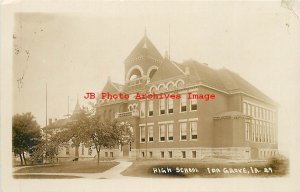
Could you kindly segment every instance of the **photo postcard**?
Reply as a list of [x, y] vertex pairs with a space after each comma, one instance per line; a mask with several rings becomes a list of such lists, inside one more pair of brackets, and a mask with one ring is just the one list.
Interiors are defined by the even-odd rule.
[[270, 1], [76, 1], [1, 1], [1, 188], [3, 192], [14, 191], [189, 191], [299, 191], [299, 165], [300, 49], [300, 2], [291, 0]]

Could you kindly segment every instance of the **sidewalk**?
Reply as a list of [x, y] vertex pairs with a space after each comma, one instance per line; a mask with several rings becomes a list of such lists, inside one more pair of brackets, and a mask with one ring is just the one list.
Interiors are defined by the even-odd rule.
[[13, 173], [13, 175], [56, 175], [71, 176], [75, 176], [84, 178], [95, 179], [109, 179], [122, 178], [126, 176], [121, 175], [121, 172], [125, 170], [130, 166], [132, 165], [132, 162], [129, 162], [125, 160], [117, 160], [115, 161], [120, 163], [119, 164], [112, 168], [102, 173]]

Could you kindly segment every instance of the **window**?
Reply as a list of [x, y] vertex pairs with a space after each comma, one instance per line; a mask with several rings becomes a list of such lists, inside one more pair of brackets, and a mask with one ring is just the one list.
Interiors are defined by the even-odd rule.
[[271, 110], [270, 119], [272, 122], [273, 120], [273, 112]]
[[145, 152], [142, 152], [142, 156], [144, 159], [145, 155]]
[[244, 101], [243, 104], [243, 114], [245, 114], [246, 116], [247, 112], [247, 105]]
[[182, 123], [180, 123], [180, 140], [187, 140], [187, 135], [186, 122]]
[[178, 81], [176, 86], [178, 87], [176, 88], [183, 88], [184, 84], [182, 80]]
[[192, 158], [196, 158], [196, 151], [192, 151]]
[[145, 126], [141, 126], [140, 129], [140, 142], [145, 142]]
[[173, 141], [173, 124], [168, 124], [168, 141]]
[[258, 107], [255, 107], [256, 112], [255, 115], [256, 119], [258, 116], [258, 110], [259, 112]]
[[165, 136], [166, 137], [165, 129], [165, 125], [160, 125], [159, 128], [160, 141], [165, 141], [166, 140]]
[[145, 117], [145, 101], [141, 101], [140, 104], [140, 117]]
[[159, 106], [160, 110], [160, 114], [162, 115], [165, 114], [165, 99], [160, 99], [160, 108]]
[[108, 157], [108, 152], [105, 152], [105, 157]]
[[82, 155], [84, 155], [84, 145], [82, 144], [81, 156]]
[[173, 83], [169, 83], [168, 88], [167, 87], [168, 91], [170, 91], [174, 90], [174, 86]]
[[164, 92], [166, 89], [164, 85], [161, 85], [159, 88], [159, 92]]
[[191, 99], [190, 102], [190, 107], [191, 111], [196, 111], [197, 109], [197, 99]]
[[66, 149], [66, 155], [69, 155], [69, 146], [67, 146]]
[[148, 141], [151, 142], [153, 141], [153, 126], [148, 126]]
[[186, 151], [182, 151], [182, 158], [186, 158]]
[[245, 124], [245, 140], [248, 141], [250, 140], [250, 124], [251, 123], [247, 122]]
[[153, 152], [151, 150], [149, 153], [149, 157], [152, 158], [153, 154]]
[[197, 122], [195, 121], [191, 122], [190, 122], [191, 136], [191, 140], [196, 140], [197, 138]]
[[187, 98], [186, 94], [184, 94], [181, 96], [180, 103], [180, 112], [186, 112], [187, 110], [186, 104]]
[[153, 107], [153, 101], [151, 101], [153, 100], [149, 101], [148, 106], [148, 116], [153, 116], [154, 112]]
[[113, 152], [110, 152], [110, 157], [113, 157]]
[[92, 149], [93, 148], [89, 147], [88, 154], [89, 155], [91, 156], [92, 154]]
[[161, 158], [164, 158], [164, 153], [165, 152], [161, 151]]
[[251, 105], [249, 104], [247, 104], [247, 115], [249, 115], [250, 117], [251, 113]]
[[167, 152], [169, 153], [169, 158], [172, 158], [172, 151]]
[[256, 135], [255, 140], [257, 142], [259, 142], [259, 124], [257, 120], [256, 122], [255, 125], [256, 123], [255, 130]]
[[173, 99], [168, 99], [168, 113], [171, 114], [173, 113], [173, 101], [174, 103]]

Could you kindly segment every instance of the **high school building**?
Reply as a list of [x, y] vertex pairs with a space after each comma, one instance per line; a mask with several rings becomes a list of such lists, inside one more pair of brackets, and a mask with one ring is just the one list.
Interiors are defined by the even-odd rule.
[[[121, 122], [129, 122], [133, 127], [135, 135], [135, 141], [118, 151], [104, 151], [102, 156], [123, 156], [133, 158], [153, 158], [170, 159], [195, 158], [199, 159], [215, 157], [239, 159], [265, 159], [277, 154], [277, 108], [275, 102], [237, 74], [225, 68], [216, 70], [211, 68], [206, 64], [193, 60], [188, 60], [182, 63], [178, 63], [169, 59], [167, 54], [164, 58], [145, 34], [144, 36], [125, 60], [124, 65], [125, 69], [124, 84], [113, 83], [109, 77], [102, 91], [112, 94], [124, 93], [129, 94], [129, 99], [102, 99], [99, 95], [97, 111], [102, 120], [111, 120], [115, 118]], [[136, 93], [179, 94], [181, 99], [135, 99]], [[206, 94], [210, 94], [214, 98], [207, 100], [201, 97]], [[190, 93], [197, 94], [198, 99], [189, 99]]]

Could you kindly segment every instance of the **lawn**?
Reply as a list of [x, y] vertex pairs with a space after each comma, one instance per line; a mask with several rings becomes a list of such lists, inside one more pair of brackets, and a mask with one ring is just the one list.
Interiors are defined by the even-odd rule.
[[122, 175], [127, 176], [143, 177], [170, 178], [212, 178], [235, 177], [277, 177], [284, 176], [288, 174], [288, 161], [280, 162], [276, 161], [262, 162], [241, 162], [237, 163], [221, 161], [217, 162], [206, 162], [198, 160], [137, 160], [126, 170], [121, 173]]
[[14, 178], [17, 179], [73, 179], [82, 178], [77, 176], [72, 176], [56, 175], [14, 175]]
[[108, 161], [110, 162], [102, 162], [98, 163], [94, 161], [79, 161], [75, 162], [64, 162], [59, 164], [39, 165], [40, 166], [25, 167], [14, 172], [17, 173], [100, 173], [105, 171], [119, 164], [118, 162]]

